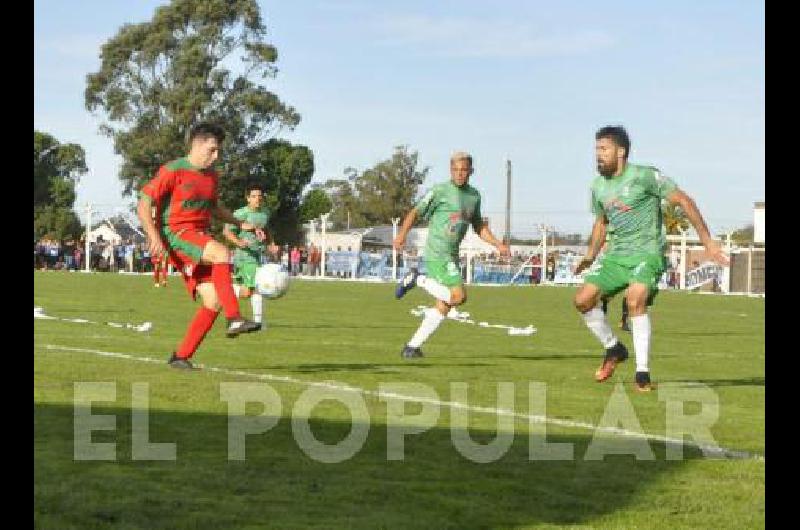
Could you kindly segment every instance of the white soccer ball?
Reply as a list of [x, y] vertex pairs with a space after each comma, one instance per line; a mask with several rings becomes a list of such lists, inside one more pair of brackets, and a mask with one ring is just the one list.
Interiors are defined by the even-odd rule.
[[282, 297], [288, 289], [289, 285], [289, 274], [279, 264], [272, 263], [261, 266], [257, 270], [255, 276], [255, 282], [258, 293], [269, 299], [276, 299]]

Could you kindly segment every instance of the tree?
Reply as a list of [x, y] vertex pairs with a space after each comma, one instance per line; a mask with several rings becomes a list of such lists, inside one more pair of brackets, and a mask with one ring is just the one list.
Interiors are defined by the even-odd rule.
[[669, 202], [665, 202], [662, 206], [662, 218], [664, 227], [667, 235], [679, 235], [683, 229], [683, 231], [687, 230], [690, 224], [688, 218], [683, 210], [678, 206]]
[[582, 244], [585, 238], [580, 234], [575, 233], [573, 234], [563, 234], [558, 232], [554, 232], [548, 235], [549, 242], [554, 245], [577, 246]]
[[231, 208], [240, 206], [247, 183], [257, 182], [270, 189], [276, 216], [285, 215], [280, 230], [286, 234], [298, 232], [288, 222], [298, 222], [299, 195], [313, 175], [313, 156], [307, 147], [292, 145], [274, 138], [281, 130], [294, 128], [300, 121], [299, 114], [260, 84], [262, 80], [275, 77], [277, 50], [265, 41], [266, 29], [262, 22], [258, 3], [254, 0], [174, 0], [168, 5], [157, 8], [151, 20], [137, 24], [125, 24], [102, 48], [100, 70], [87, 76], [85, 104], [88, 111], [103, 111], [108, 122], [102, 124], [100, 130], [114, 141], [115, 151], [124, 159], [119, 175], [124, 187], [123, 195], [131, 195], [156, 172], [159, 166], [185, 152], [188, 130], [202, 119], [222, 124], [227, 134], [222, 150], [220, 196], [222, 203]]
[[327, 181], [324, 186], [328, 191], [333, 203], [333, 210], [331, 218], [335, 228], [342, 228], [349, 215], [350, 227], [360, 227], [391, 224], [391, 219], [405, 215], [413, 206], [419, 190], [429, 171], [429, 167], [418, 168], [418, 152], [409, 152], [408, 146], [396, 146], [391, 158], [378, 162], [375, 166], [360, 173], [355, 169], [349, 167], [345, 169], [345, 179], [332, 179]]
[[303, 199], [300, 209], [300, 215], [301, 221], [305, 223], [317, 218], [321, 215], [331, 211], [333, 203], [324, 190], [319, 187], [315, 187], [308, 192]]
[[408, 146], [398, 146], [390, 159], [379, 162], [376, 166], [365, 171], [355, 179], [355, 191], [359, 198], [360, 210], [368, 225], [391, 224], [391, 219], [405, 215], [413, 206], [420, 186], [426, 178], [429, 168], [418, 169], [418, 152], [408, 153]]
[[732, 242], [742, 245], [743, 244], [748, 244], [753, 243], [754, 239], [754, 226], [751, 224], [746, 225], [746, 226], [735, 231], [731, 234], [731, 238]]
[[345, 228], [366, 227], [366, 222], [360, 211], [359, 201], [351, 181], [358, 176], [356, 170], [347, 167], [345, 171], [347, 178], [341, 179], [330, 179], [323, 184], [323, 188], [331, 199], [332, 205], [330, 212], [331, 214], [328, 220], [331, 224], [333, 230], [344, 230]]
[[61, 240], [80, 237], [82, 229], [79, 219], [72, 209], [75, 201], [75, 184], [81, 176], [87, 172], [84, 150], [79, 144], [63, 144], [50, 134], [34, 130], [34, 234], [35, 238], [50, 237]]

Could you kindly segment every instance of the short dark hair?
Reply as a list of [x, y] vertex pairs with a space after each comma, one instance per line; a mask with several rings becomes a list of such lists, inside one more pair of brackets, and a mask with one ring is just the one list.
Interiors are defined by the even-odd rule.
[[263, 195], [264, 191], [261, 185], [257, 183], [251, 183], [246, 186], [245, 191], [245, 195], [248, 196], [252, 191], [257, 190], [262, 192]]
[[608, 138], [614, 141], [619, 146], [625, 149], [625, 159], [627, 160], [630, 153], [631, 142], [627, 132], [623, 126], [605, 126], [597, 131], [595, 138], [597, 140], [604, 138]]
[[196, 138], [214, 137], [220, 144], [225, 140], [225, 132], [223, 128], [215, 123], [207, 122], [200, 122], [192, 127], [189, 136], [189, 142], [192, 142]]

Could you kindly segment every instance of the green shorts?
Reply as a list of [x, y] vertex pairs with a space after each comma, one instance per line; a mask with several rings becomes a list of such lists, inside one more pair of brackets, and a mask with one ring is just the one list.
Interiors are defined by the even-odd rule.
[[650, 303], [657, 292], [659, 280], [666, 268], [666, 258], [661, 255], [649, 254], [651, 255], [625, 256], [607, 256], [594, 264], [584, 278], [585, 282], [595, 285], [600, 289], [602, 297], [612, 297], [633, 283], [645, 284], [648, 288]]
[[425, 259], [426, 275], [449, 288], [463, 286], [463, 280], [459, 265], [452, 260], [429, 260]]
[[234, 260], [233, 267], [234, 265], [233, 284], [242, 285], [250, 289], [254, 289], [256, 285], [255, 282], [255, 278], [256, 272], [259, 266], [259, 263], [255, 261], [240, 261]]

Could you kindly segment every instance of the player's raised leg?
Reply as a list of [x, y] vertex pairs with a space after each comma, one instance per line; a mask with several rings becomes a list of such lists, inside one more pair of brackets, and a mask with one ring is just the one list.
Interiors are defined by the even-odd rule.
[[171, 367], [183, 369], [194, 369], [193, 365], [190, 360], [208, 332], [212, 328], [220, 309], [219, 303], [215, 288], [211, 282], [206, 281], [197, 285], [196, 290], [201, 299], [201, 305], [190, 324], [184, 337], [178, 348], [172, 355], [168, 362]]
[[587, 281], [579, 289], [574, 298], [574, 305], [581, 314], [588, 328], [598, 340], [606, 351], [602, 365], [595, 373], [595, 379], [599, 382], [605, 381], [613, 374], [617, 364], [625, 361], [628, 356], [627, 350], [614, 334], [606, 318], [606, 314], [597, 306], [602, 293], [600, 287]]
[[161, 277], [160, 284], [162, 287], [166, 287], [168, 278], [169, 268], [169, 262], [168, 257], [165, 252], [160, 261], [160, 273]]
[[234, 337], [239, 334], [254, 331], [260, 327], [255, 322], [247, 320], [241, 317], [238, 301], [233, 289], [230, 260], [230, 256], [227, 248], [217, 241], [209, 240], [203, 248], [201, 262], [211, 265], [211, 280], [214, 286], [219, 301], [228, 320], [228, 327], [226, 333], [228, 337]]
[[160, 257], [156, 256], [151, 256], [151, 263], [153, 267], [154, 283], [155, 288], [161, 287], [160, 277], [161, 263], [162, 261]]
[[[445, 287], [449, 295], [446, 302], [441, 299], [437, 299], [435, 307], [427, 309], [423, 320], [415, 333], [403, 349], [401, 356], [405, 358], [423, 357], [423, 353], [420, 348], [436, 330], [445, 318], [451, 309], [462, 304], [466, 301], [466, 292], [462, 284], [449, 288]], [[429, 281], [435, 281], [430, 278]], [[439, 286], [444, 287], [441, 283]]]

